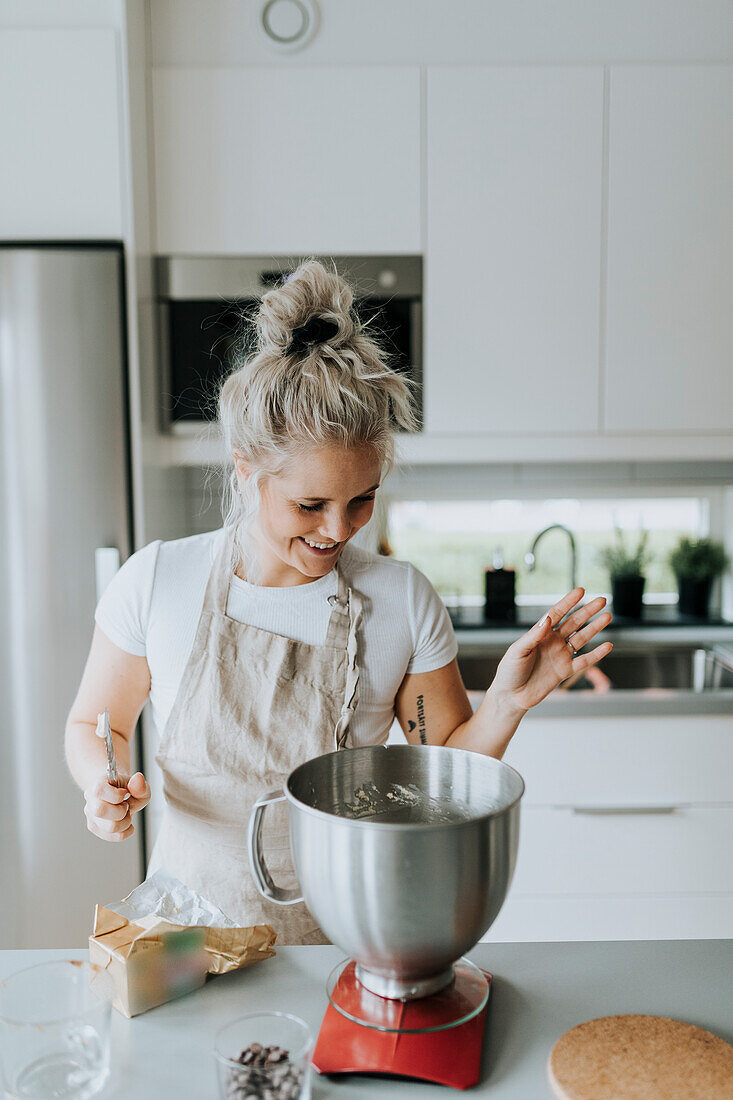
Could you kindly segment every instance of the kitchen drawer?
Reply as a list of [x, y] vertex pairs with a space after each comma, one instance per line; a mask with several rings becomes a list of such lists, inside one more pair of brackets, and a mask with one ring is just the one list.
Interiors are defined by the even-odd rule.
[[733, 806], [713, 807], [687, 806], [668, 813], [577, 813], [568, 808], [524, 806], [521, 813], [519, 852], [511, 896], [652, 894], [733, 893]]
[[729, 895], [647, 896], [523, 898], [510, 895], [493, 925], [482, 939], [491, 942], [507, 942], [609, 940], [630, 940], [730, 938], [733, 927], [733, 894]]
[[715, 803], [731, 801], [733, 766], [733, 716], [675, 716], [578, 719], [533, 717], [529, 715], [523, 722], [503, 758], [521, 773], [527, 786], [523, 805], [567, 805]]

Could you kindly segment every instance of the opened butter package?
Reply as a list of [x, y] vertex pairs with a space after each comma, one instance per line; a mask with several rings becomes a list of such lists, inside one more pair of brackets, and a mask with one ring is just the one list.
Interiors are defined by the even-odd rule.
[[247, 967], [273, 956], [276, 935], [269, 924], [240, 928], [215, 906], [192, 891], [162, 868], [120, 901], [96, 906], [93, 933], [89, 939], [89, 962], [109, 971], [116, 989], [112, 1005], [128, 1018], [201, 987], [209, 976]]

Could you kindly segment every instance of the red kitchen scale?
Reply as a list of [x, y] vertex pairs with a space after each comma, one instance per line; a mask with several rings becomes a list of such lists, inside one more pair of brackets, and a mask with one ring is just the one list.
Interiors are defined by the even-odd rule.
[[470, 1088], [479, 1082], [485, 1018], [492, 977], [463, 957], [453, 965], [453, 976], [449, 983], [434, 993], [408, 1000], [393, 999], [373, 993], [359, 979], [360, 968], [352, 959], [343, 960], [330, 974], [327, 985], [329, 1004], [321, 1026], [312, 1061], [315, 1069], [321, 1074], [376, 1074], [409, 1077], [460, 1089]]

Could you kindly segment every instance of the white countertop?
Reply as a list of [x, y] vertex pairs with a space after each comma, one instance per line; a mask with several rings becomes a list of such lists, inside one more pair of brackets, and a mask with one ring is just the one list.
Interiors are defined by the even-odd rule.
[[[733, 940], [478, 944], [469, 957], [495, 975], [489, 1005], [481, 1084], [469, 1094], [499, 1100], [548, 1100], [552, 1095], [544, 1070], [550, 1049], [559, 1036], [578, 1023], [599, 1016], [634, 1013], [668, 1016], [698, 1025], [733, 1043], [733, 999], [730, 994], [733, 969]], [[344, 957], [337, 947], [283, 947], [274, 958], [249, 969], [210, 980], [200, 991], [129, 1020], [112, 1011], [112, 1074], [100, 1100], [211, 1100], [218, 1095], [212, 1047], [217, 1029], [241, 1014], [263, 1010], [286, 1010], [302, 1016], [316, 1032], [326, 1007], [325, 983], [330, 970]], [[313, 1100], [355, 1097], [391, 1100], [434, 1100], [451, 1094], [440, 1086], [394, 1079], [360, 1077], [322, 1078], [314, 1074]], [[61, 958], [87, 958], [86, 950], [0, 951], [0, 978], [34, 963]]]

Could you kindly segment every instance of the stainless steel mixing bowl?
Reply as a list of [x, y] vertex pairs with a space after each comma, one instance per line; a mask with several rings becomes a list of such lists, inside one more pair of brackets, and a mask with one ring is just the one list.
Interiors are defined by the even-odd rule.
[[403, 999], [428, 995], [451, 981], [453, 963], [478, 942], [500, 912], [514, 872], [519, 833], [519, 803], [525, 787], [520, 774], [501, 761], [468, 751], [440, 747], [402, 746], [352, 748], [315, 758], [293, 770], [283, 788], [258, 801], [251, 814], [248, 835], [250, 865], [260, 893], [279, 904], [291, 904], [302, 899], [300, 893], [275, 886], [263, 856], [261, 834], [264, 813], [271, 802], [288, 799], [292, 858], [303, 900], [327, 936], [357, 962], [357, 976], [366, 987], [378, 995]]

